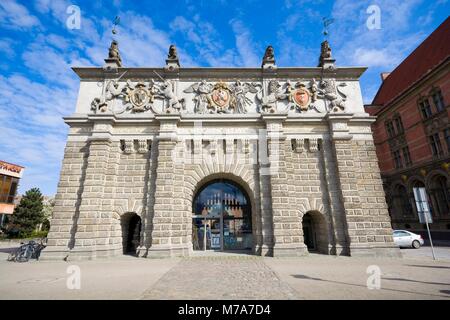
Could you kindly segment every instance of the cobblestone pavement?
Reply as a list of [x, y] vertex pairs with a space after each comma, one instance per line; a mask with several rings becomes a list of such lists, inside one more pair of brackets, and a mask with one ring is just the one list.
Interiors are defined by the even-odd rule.
[[143, 299], [209, 299], [213, 300], [230, 299], [299, 299], [295, 291], [278, 277], [264, 262], [264, 258], [252, 256], [232, 256], [228, 257], [221, 256], [217, 257], [195, 257], [184, 259], [163, 276], [156, 284], [144, 293]]

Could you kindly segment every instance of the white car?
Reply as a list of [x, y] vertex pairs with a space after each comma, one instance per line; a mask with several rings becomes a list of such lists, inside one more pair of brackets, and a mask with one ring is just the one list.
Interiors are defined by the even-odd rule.
[[420, 235], [404, 230], [394, 230], [393, 233], [393, 237], [394, 243], [400, 247], [411, 247], [417, 249], [424, 244], [424, 241]]

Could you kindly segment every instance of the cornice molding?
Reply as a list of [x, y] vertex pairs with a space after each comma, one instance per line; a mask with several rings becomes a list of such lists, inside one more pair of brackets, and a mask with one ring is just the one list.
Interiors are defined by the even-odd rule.
[[237, 78], [244, 79], [263, 79], [267, 78], [278, 79], [292, 78], [307, 79], [326, 77], [349, 80], [358, 80], [367, 68], [365, 67], [342, 67], [336, 68], [333, 72], [325, 71], [319, 67], [304, 67], [306, 68], [294, 67], [278, 68], [272, 72], [266, 72], [259, 68], [181, 68], [176, 72], [170, 72], [162, 68], [118, 68], [116, 72], [107, 71], [100, 67], [72, 67], [73, 71], [78, 75], [81, 80], [88, 81], [96, 81], [106, 79], [112, 79], [116, 78], [118, 74], [122, 74], [126, 71], [123, 77], [124, 80], [131, 79], [159, 79], [155, 72], [168, 79], [191, 80], [208, 79], [227, 80], [233, 80]]

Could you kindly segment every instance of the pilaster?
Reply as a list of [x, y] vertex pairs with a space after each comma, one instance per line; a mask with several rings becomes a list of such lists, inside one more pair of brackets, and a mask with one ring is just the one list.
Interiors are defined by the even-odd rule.
[[153, 231], [152, 232], [152, 243], [147, 254], [147, 258], [155, 258], [177, 256], [186, 256], [189, 252], [189, 246], [184, 239], [182, 227], [183, 223], [187, 223], [186, 213], [183, 210], [182, 204], [178, 202], [176, 195], [180, 196], [182, 189], [178, 190], [176, 187], [177, 182], [176, 178], [179, 174], [176, 162], [174, 158], [174, 152], [177, 142], [176, 132], [178, 123], [181, 117], [177, 114], [168, 114], [155, 117], [160, 123], [160, 132], [158, 137], [157, 150], [158, 148], [155, 189], [155, 203], [153, 209], [152, 220]]
[[[337, 242], [343, 244], [340, 254], [359, 255], [397, 255], [394, 253], [382, 249], [393, 248], [393, 244], [383, 237], [381, 247], [374, 245], [375, 236], [371, 242], [374, 232], [368, 227], [367, 222], [371, 220], [367, 203], [374, 201], [366, 197], [366, 193], [361, 191], [359, 186], [363, 181], [360, 168], [364, 165], [359, 157], [360, 151], [358, 147], [354, 147], [355, 143], [352, 136], [349, 132], [347, 121], [351, 118], [352, 114], [328, 114], [328, 119], [330, 128], [331, 144], [331, 149], [333, 153], [336, 167], [336, 183], [338, 187], [337, 190], [341, 205], [337, 204], [333, 207], [336, 221], [336, 234]], [[375, 207], [383, 209], [377, 203]]]
[[298, 216], [290, 207], [289, 202], [289, 192], [286, 163], [286, 146], [285, 142], [286, 138], [283, 134], [283, 122], [287, 116], [286, 114], [268, 114], [262, 116], [266, 124], [267, 134], [267, 144], [269, 165], [266, 172], [261, 172], [260, 174], [269, 174], [270, 192], [272, 206], [273, 232], [273, 247], [272, 252], [273, 256], [297, 256], [307, 254], [307, 249], [300, 236], [301, 232]]

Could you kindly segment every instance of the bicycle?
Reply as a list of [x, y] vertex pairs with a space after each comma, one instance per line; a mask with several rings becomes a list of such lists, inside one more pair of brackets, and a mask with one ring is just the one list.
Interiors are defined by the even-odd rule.
[[45, 247], [44, 243], [44, 239], [41, 239], [40, 243], [37, 242], [33, 240], [31, 240], [27, 243], [21, 243], [21, 246], [16, 250], [10, 253], [7, 260], [9, 261], [20, 262], [26, 262], [33, 258], [37, 260], [39, 260], [40, 253]]

